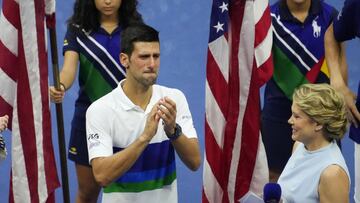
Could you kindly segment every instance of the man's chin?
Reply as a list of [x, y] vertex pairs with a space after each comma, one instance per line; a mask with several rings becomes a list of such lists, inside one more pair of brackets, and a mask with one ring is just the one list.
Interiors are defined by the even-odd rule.
[[155, 84], [156, 84], [157, 80], [157, 76], [156, 78], [150, 78], [143, 80], [143, 84], [146, 86], [151, 86]]

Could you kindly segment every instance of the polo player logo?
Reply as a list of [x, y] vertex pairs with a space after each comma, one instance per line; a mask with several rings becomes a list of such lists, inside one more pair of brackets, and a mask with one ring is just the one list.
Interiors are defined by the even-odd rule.
[[313, 36], [316, 38], [320, 37], [321, 33], [321, 26], [319, 26], [316, 20], [317, 18], [312, 21], [313, 32]]

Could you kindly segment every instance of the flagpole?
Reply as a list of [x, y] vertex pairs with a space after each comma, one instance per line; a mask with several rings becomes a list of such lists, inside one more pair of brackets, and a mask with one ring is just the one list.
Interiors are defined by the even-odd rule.
[[[66, 151], [64, 131], [64, 127], [63, 114], [62, 103], [56, 103], [56, 115], [57, 121], [58, 137], [59, 151], [60, 155], [61, 171], [62, 184], [63, 196], [64, 203], [68, 203], [70, 202], [69, 195], [69, 186], [68, 179], [67, 164]], [[53, 74], [54, 84], [56, 89], [60, 89], [59, 71], [58, 62], [57, 42], [56, 33], [56, 28], [57, 27], [53, 26], [49, 28], [50, 40], [51, 50], [51, 54], [53, 69]]]

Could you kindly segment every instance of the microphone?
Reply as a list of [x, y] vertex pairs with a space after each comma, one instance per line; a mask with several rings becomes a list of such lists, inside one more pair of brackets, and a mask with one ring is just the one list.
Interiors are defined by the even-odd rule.
[[264, 186], [263, 191], [263, 198], [265, 203], [279, 203], [281, 198], [281, 188], [279, 184], [275, 183], [268, 183]]

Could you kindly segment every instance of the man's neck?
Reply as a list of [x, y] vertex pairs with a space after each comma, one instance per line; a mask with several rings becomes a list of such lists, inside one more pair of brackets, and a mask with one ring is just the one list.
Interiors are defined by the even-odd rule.
[[299, 20], [299, 21], [304, 22], [310, 11], [311, 3], [312, 0], [307, 0], [302, 3], [297, 3], [292, 0], [286, 0], [286, 3], [289, 10], [292, 15]]
[[140, 107], [144, 110], [145, 110], [151, 99], [152, 95], [152, 86], [146, 87], [143, 86], [138, 84], [139, 85], [136, 85], [129, 80], [125, 80], [123, 84], [122, 85], [123, 90], [126, 96], [136, 105]]

